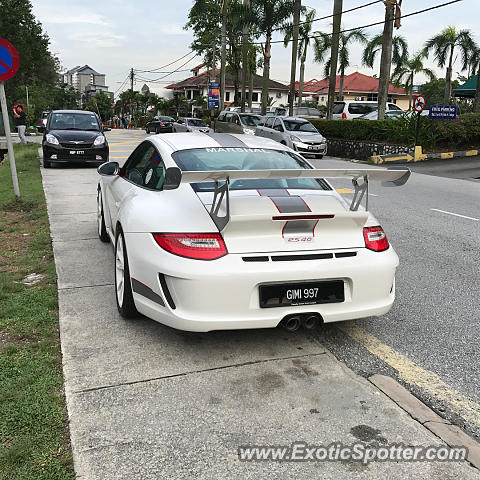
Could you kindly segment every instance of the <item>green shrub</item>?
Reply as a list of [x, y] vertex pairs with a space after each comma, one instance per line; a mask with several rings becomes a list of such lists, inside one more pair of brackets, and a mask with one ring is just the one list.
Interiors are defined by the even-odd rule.
[[[397, 120], [372, 121], [364, 120], [336, 120], [314, 119], [310, 120], [327, 139], [342, 139], [381, 143], [408, 145], [413, 145], [415, 141], [417, 117], [414, 115], [401, 117]], [[480, 114], [464, 114], [454, 121], [432, 120], [425, 116], [420, 117], [419, 134], [419, 144], [426, 149], [448, 148], [453, 149], [480, 147]]]

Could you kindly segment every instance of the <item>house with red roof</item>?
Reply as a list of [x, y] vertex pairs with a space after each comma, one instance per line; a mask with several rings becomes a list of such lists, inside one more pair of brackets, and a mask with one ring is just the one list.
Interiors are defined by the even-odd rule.
[[[378, 101], [378, 93], [379, 79], [357, 72], [344, 76], [344, 88], [342, 100], [361, 101]], [[310, 81], [305, 84], [303, 91], [303, 99], [316, 101], [320, 105], [326, 105], [328, 100], [329, 78], [318, 81]], [[409, 105], [408, 94], [403, 88], [390, 84], [388, 92], [388, 101], [397, 104], [401, 109], [408, 110]], [[336, 87], [335, 92], [338, 97], [341, 76], [337, 75], [336, 80]]]

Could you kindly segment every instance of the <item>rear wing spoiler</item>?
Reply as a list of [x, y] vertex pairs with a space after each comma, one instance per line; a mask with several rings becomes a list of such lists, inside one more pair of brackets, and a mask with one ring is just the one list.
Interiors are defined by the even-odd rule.
[[[209, 213], [220, 231], [229, 223], [230, 215], [229, 185], [231, 181], [241, 179], [282, 179], [305, 178], [351, 178], [355, 190], [350, 207], [350, 211], [357, 211], [365, 195], [366, 201], [366, 210], [368, 210], [368, 187], [369, 181], [381, 181], [383, 186], [391, 187], [404, 185], [408, 180], [411, 173], [407, 167], [391, 167], [387, 169], [376, 168], [364, 169], [295, 169], [263, 170], [229, 170], [207, 171], [182, 171], [177, 167], [169, 167], [166, 171], [164, 189], [169, 190], [178, 188], [182, 184], [214, 182], [215, 186], [213, 202]], [[224, 200], [226, 205], [226, 216], [219, 216], [220, 206]]]

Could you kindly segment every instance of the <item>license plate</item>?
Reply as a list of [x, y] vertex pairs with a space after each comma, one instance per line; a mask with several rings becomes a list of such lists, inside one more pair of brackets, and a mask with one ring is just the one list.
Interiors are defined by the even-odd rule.
[[344, 302], [344, 282], [340, 280], [308, 282], [286, 284], [278, 284], [262, 285], [259, 287], [260, 299], [260, 308], [295, 306], [334, 303], [339, 303]]
[[70, 150], [70, 154], [73, 155], [84, 155], [85, 153], [85, 151], [77, 150]]
[[309, 146], [308, 149], [311, 150], [317, 150], [321, 147], [317, 146]]

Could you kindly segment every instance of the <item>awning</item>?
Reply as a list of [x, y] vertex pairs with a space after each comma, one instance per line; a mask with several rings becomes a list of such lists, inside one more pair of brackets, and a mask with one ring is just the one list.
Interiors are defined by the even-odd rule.
[[464, 84], [455, 89], [453, 92], [454, 97], [474, 98], [477, 86], [478, 76], [476, 75], [472, 77]]

